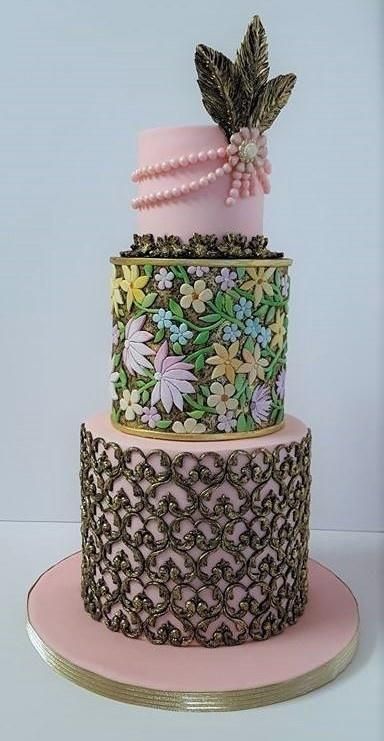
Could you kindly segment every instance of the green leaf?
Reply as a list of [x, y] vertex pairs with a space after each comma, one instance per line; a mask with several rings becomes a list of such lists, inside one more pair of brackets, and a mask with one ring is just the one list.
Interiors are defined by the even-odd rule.
[[240, 432], [244, 432], [248, 431], [248, 424], [245, 416], [242, 412], [238, 417], [237, 422], [237, 431]]
[[224, 296], [223, 295], [220, 291], [216, 296], [215, 301], [215, 306], [216, 306], [218, 311], [221, 313], [223, 309]]
[[248, 431], [253, 430], [255, 426], [253, 418], [252, 419], [251, 415], [247, 414], [246, 417]]
[[214, 323], [218, 321], [221, 317], [220, 315], [216, 313], [211, 313], [213, 314], [207, 314], [203, 316], [200, 317], [201, 321], [205, 323]]
[[193, 411], [188, 413], [189, 416], [194, 418], [195, 419], [199, 420], [200, 419], [204, 416], [205, 412], [202, 410], [195, 410]]
[[123, 368], [120, 368], [119, 374], [119, 378], [123, 388], [127, 386], [127, 377], [125, 372]]
[[231, 297], [227, 294], [225, 294], [224, 301], [224, 306], [226, 313], [231, 317], [235, 316], [234, 315], [233, 306], [233, 302]]
[[195, 361], [195, 365], [194, 365], [196, 372], [198, 372], [202, 370], [204, 368], [205, 364], [205, 359], [203, 354], [199, 355], [198, 355]]
[[254, 351], [254, 343], [251, 337], [248, 337], [245, 343], [244, 344], [244, 349], [245, 349], [253, 353]]
[[173, 315], [183, 320], [184, 316], [184, 315], [182, 310], [178, 303], [171, 298], [169, 301], [169, 308]]
[[278, 408], [274, 408], [270, 416], [270, 424], [273, 425], [277, 423], [276, 421], [279, 415], [280, 410]]
[[119, 321], [118, 320], [117, 324], [119, 331], [119, 335], [120, 339], [123, 339], [125, 335], [125, 326], [123, 322]]
[[150, 395], [148, 389], [144, 389], [141, 393], [141, 402], [145, 404], [149, 399]]
[[172, 347], [173, 347], [174, 352], [178, 355], [182, 355], [183, 354], [183, 350], [179, 342], [175, 342]]
[[140, 305], [144, 308], [148, 308], [149, 307], [153, 304], [156, 299], [158, 295], [157, 293], [150, 293], [145, 295], [143, 300]]
[[208, 386], [204, 385], [203, 385], [201, 386], [200, 387], [200, 391], [205, 395], [203, 396], [208, 397], [210, 394], [210, 390]]
[[119, 365], [121, 358], [121, 353], [116, 353], [113, 357], [113, 367], [115, 368]]
[[115, 408], [113, 406], [111, 416], [112, 421], [116, 423], [118, 420], [118, 415]]
[[273, 277], [273, 281], [276, 287], [280, 289], [280, 286], [281, 272], [279, 269], [275, 269]]
[[263, 319], [266, 315], [268, 311], [268, 307], [269, 308], [267, 304], [262, 304], [264, 305], [259, 306], [256, 311], [256, 314], [259, 319]]
[[235, 384], [236, 391], [241, 393], [243, 390], [247, 382], [247, 378], [243, 375], [237, 375], [235, 380]]
[[265, 318], [265, 324], [268, 325], [273, 322], [275, 314], [275, 307], [273, 306], [271, 306], [268, 311]]
[[197, 335], [193, 341], [194, 346], [195, 345], [206, 345], [207, 342], [209, 337], [209, 330], [204, 330], [198, 334]]
[[154, 343], [159, 343], [163, 339], [165, 334], [165, 330], [164, 328], [160, 328], [157, 332], [154, 338]]
[[241, 280], [244, 278], [246, 271], [244, 267], [238, 267], [237, 270], [237, 274], [239, 279]]
[[144, 272], [146, 276], [151, 277], [153, 273], [153, 265], [152, 265], [149, 264], [144, 266]]
[[165, 429], [169, 428], [172, 423], [172, 420], [160, 420], [156, 422], [156, 428], [161, 429]]

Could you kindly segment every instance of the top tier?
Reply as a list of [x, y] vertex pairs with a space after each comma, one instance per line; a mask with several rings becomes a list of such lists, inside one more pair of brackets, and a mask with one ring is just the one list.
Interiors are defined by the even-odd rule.
[[[188, 239], [196, 232], [202, 234], [214, 234], [220, 237], [227, 233], [241, 233], [249, 237], [263, 233], [263, 205], [264, 193], [258, 181], [255, 195], [250, 198], [241, 198], [232, 209], [225, 204], [230, 187], [230, 173], [218, 178], [208, 188], [189, 192], [186, 196], [176, 200], [166, 200], [153, 207], [139, 210], [137, 214], [137, 232], [143, 234], [152, 233], [155, 237], [167, 234], [179, 235], [184, 241]], [[139, 135], [138, 148], [138, 167], [143, 168], [156, 163], [209, 151], [215, 152], [221, 147], [227, 147], [228, 142], [223, 132], [218, 126], [191, 126], [145, 130]], [[197, 182], [203, 177], [221, 166], [222, 162], [218, 158], [197, 163], [192, 166], [173, 168], [155, 178], [141, 180], [138, 184], [138, 196], [142, 197], [161, 190], [172, 190], [192, 181]]]

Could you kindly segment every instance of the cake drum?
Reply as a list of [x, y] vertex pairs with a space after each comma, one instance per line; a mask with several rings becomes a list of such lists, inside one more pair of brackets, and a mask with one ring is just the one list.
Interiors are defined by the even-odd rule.
[[181, 647], [154, 645], [144, 640], [131, 639], [107, 629], [104, 624], [93, 620], [84, 610], [80, 594], [81, 554], [75, 553], [45, 571], [33, 585], [28, 595], [27, 612], [27, 631], [33, 645], [45, 662], [58, 673], [82, 687], [112, 699], [136, 705], [176, 711], [229, 711], [253, 708], [291, 699], [316, 689], [336, 678], [352, 660], [358, 644], [359, 616], [356, 600], [346, 584], [331, 571], [314, 560], [309, 561], [309, 600], [304, 614], [295, 625], [287, 628], [284, 632], [265, 641], [248, 642], [237, 646], [210, 648], [197, 646]]

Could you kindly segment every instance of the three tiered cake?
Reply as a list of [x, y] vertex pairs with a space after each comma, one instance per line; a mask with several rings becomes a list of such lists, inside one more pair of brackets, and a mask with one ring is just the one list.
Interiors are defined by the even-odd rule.
[[81, 438], [82, 526], [82, 592], [85, 608], [93, 617], [129, 637], [182, 646], [193, 644], [215, 647], [268, 638], [294, 623], [304, 610], [307, 594], [311, 435], [306, 425], [293, 417], [284, 418], [290, 259], [269, 250], [263, 232], [263, 202], [270, 171], [265, 134], [288, 99], [296, 78], [291, 74], [268, 80], [267, 42], [262, 24], [257, 17], [250, 24], [234, 63], [217, 51], [198, 45], [195, 62], [204, 105], [218, 125], [146, 130], [139, 137], [138, 169], [132, 175], [140, 190], [132, 205], [138, 212], [138, 231], [129, 250], [112, 259], [112, 414], [94, 418], [83, 424]]
[[112, 259], [112, 326], [111, 411], [88, 420], [81, 427], [81, 550], [43, 573], [28, 596], [28, 631], [33, 644], [48, 664], [79, 685], [121, 701], [170, 709], [231, 710], [258, 706], [303, 694], [333, 679], [350, 661], [357, 646], [358, 612], [352, 593], [332, 572], [308, 558], [311, 434], [306, 424], [284, 412], [291, 259], [269, 248], [263, 232], [263, 203], [271, 172], [265, 134], [289, 98], [296, 79], [291, 73], [269, 80], [267, 41], [261, 21], [253, 18], [233, 62], [215, 50], [199, 44], [195, 59], [202, 100], [215, 125], [146, 130], [139, 137], [138, 166], [132, 176], [139, 190], [132, 204], [137, 212], [137, 231], [128, 249]]

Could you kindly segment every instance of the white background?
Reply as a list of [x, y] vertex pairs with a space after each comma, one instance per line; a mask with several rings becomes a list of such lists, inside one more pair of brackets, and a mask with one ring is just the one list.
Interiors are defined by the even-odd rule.
[[267, 199], [265, 229], [273, 249], [281, 249], [294, 258], [288, 372], [287, 410], [304, 418], [312, 427], [314, 438], [312, 525], [316, 528], [384, 530], [383, 463], [383, 268], [382, 219], [383, 106], [381, 101], [383, 6], [380, 0], [289, 0], [237, 0], [233, 3], [216, 0], [142, 2], [123, 0], [11, 0], [1, 11], [0, 70], [2, 113], [0, 194], [2, 245], [0, 301], [1, 336], [1, 456], [1, 518], [29, 520], [78, 520], [78, 467], [79, 422], [94, 411], [109, 407], [107, 383], [110, 347], [108, 258], [128, 245], [135, 223], [128, 206], [132, 191], [129, 175], [135, 164], [136, 133], [142, 127], [210, 122], [200, 103], [193, 62], [194, 44], [203, 41], [232, 55], [252, 14], [259, 12], [269, 33], [273, 75], [295, 70], [299, 79], [291, 101], [270, 132], [269, 143], [273, 166], [272, 193]]

